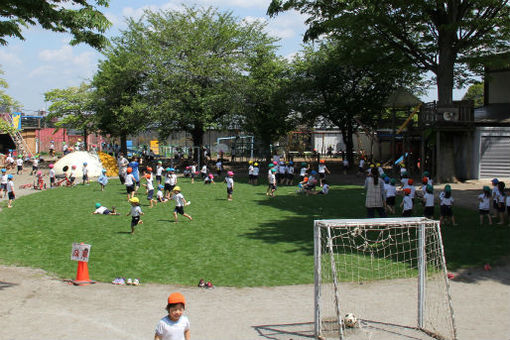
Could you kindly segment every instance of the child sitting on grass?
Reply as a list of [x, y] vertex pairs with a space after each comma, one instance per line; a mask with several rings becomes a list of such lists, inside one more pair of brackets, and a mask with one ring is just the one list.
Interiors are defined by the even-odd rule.
[[163, 192], [164, 186], [161, 184], [158, 185], [158, 190], [156, 195], [157, 201], [163, 203], [168, 201], [168, 199], [164, 196]]
[[137, 197], [133, 197], [128, 200], [131, 204], [131, 209], [126, 216], [132, 215], [130, 216], [132, 217], [131, 224], [131, 234], [134, 234], [135, 228], [138, 224], [142, 224], [143, 222], [140, 218], [140, 216], [145, 214], [141, 211], [139, 199]]
[[101, 205], [100, 203], [96, 203], [95, 206], [95, 211], [91, 213], [93, 214], [108, 215], [120, 215], [116, 210], [116, 209], [113, 205], [111, 209], [107, 209], [106, 207]]
[[171, 340], [175, 339], [190, 340], [190, 323], [187, 316], [183, 315], [185, 310], [185, 299], [183, 295], [177, 292], [172, 294], [168, 297], [166, 309], [168, 315], [161, 319], [156, 326], [154, 340]]

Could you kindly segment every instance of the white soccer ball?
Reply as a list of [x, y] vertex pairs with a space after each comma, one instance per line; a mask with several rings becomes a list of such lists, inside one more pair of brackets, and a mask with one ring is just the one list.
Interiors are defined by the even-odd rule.
[[345, 326], [351, 328], [356, 327], [358, 323], [358, 320], [356, 316], [352, 313], [347, 313], [349, 314], [346, 314], [343, 321]]

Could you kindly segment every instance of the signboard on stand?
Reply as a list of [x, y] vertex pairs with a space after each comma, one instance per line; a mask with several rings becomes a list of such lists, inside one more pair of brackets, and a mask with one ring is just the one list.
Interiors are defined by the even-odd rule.
[[150, 143], [150, 148], [155, 155], [159, 155], [159, 141], [157, 140], [151, 140]]
[[73, 243], [72, 245], [71, 260], [77, 261], [88, 262], [90, 254], [90, 251], [91, 245], [87, 244], [79, 243]]

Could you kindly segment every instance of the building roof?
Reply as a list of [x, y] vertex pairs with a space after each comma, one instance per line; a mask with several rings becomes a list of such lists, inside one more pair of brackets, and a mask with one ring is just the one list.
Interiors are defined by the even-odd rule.
[[500, 125], [510, 126], [510, 103], [499, 103], [497, 104], [492, 104], [478, 108], [474, 110], [474, 119], [476, 125], [495, 125], [502, 126]]

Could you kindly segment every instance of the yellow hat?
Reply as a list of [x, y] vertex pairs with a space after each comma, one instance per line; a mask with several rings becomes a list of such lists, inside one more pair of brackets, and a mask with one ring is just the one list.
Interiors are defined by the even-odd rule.
[[129, 199], [129, 202], [132, 203], [138, 203], [140, 202], [138, 197], [133, 197]]
[[382, 165], [379, 163], [377, 163], [376, 166], [379, 167]]
[[250, 160], [248, 163], [249, 163], [250, 165], [254, 162]]
[[174, 191], [179, 191], [180, 193], [181, 189], [179, 186], [175, 186], [173, 190]]
[[374, 168], [375, 167], [374, 164], [370, 164], [370, 168]]

